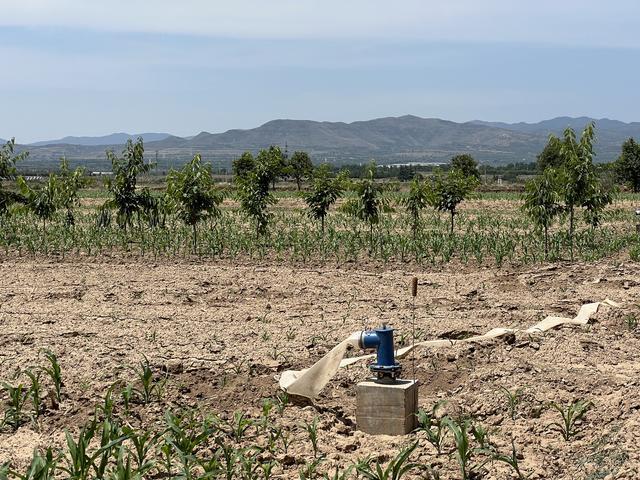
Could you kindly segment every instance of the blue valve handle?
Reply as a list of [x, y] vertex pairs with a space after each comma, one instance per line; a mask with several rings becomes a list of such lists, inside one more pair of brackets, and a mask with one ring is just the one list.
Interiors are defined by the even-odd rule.
[[383, 372], [387, 370], [393, 373], [401, 368], [399, 364], [395, 361], [395, 356], [393, 334], [393, 329], [384, 325], [381, 328], [369, 331], [362, 332], [360, 339], [360, 346], [364, 349], [376, 349], [377, 355], [377, 360], [375, 364], [370, 365], [371, 370], [375, 372]]

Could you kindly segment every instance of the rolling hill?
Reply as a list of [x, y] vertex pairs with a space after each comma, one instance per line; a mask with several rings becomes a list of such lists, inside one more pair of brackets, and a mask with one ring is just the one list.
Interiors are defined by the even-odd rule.
[[[592, 119], [585, 117], [561, 117], [536, 123], [507, 123], [476, 121], [460, 123], [439, 119], [408, 115], [400, 117], [389, 117], [349, 123], [283, 119], [270, 121], [256, 128], [244, 130], [235, 129], [220, 133], [202, 132], [192, 137], [179, 137], [166, 134], [143, 134], [147, 154], [157, 159], [160, 169], [179, 164], [198, 152], [218, 166], [228, 166], [232, 160], [246, 150], [254, 151], [276, 143], [292, 151], [300, 149], [309, 151], [316, 162], [326, 161], [338, 164], [359, 163], [374, 159], [379, 163], [420, 162], [447, 162], [452, 155], [465, 152], [470, 153], [482, 163], [497, 164], [533, 161], [544, 146], [550, 133], [560, 134], [565, 127], [571, 126], [579, 131]], [[42, 143], [22, 147], [30, 150], [29, 165], [35, 166], [52, 162], [64, 155], [74, 163], [84, 163], [91, 168], [108, 169], [104, 150], [111, 148], [117, 151], [130, 135], [126, 134], [113, 134], [103, 137], [65, 137], [66, 144]], [[598, 142], [596, 148], [598, 161], [611, 161], [619, 154], [621, 143], [630, 136], [640, 138], [640, 122], [626, 123], [613, 120], [596, 120]]]

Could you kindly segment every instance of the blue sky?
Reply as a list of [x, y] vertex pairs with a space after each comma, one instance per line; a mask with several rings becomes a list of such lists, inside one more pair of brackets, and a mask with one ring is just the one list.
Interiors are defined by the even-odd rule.
[[639, 121], [640, 35], [635, 24], [640, 15], [640, 1], [558, 1], [517, 2], [513, 0], [397, 0], [238, 0], [223, 2], [207, 0], [91, 0], [0, 0], [0, 54], [3, 64], [0, 86], [3, 106], [0, 118], [0, 138], [14, 137], [21, 143], [72, 135], [102, 135], [117, 131], [133, 133], [160, 131], [183, 135], [253, 127], [275, 118], [349, 121], [408, 114], [454, 120], [536, 121], [561, 115], [607, 117], [627, 121]]

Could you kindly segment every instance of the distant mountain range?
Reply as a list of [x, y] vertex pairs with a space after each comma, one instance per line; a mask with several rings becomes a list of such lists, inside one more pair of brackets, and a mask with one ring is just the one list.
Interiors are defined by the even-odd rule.
[[[596, 120], [586, 117], [560, 117], [536, 123], [508, 123], [477, 121], [459, 123], [438, 119], [407, 115], [400, 117], [389, 117], [349, 123], [300, 120], [274, 120], [252, 129], [227, 131], [223, 133], [202, 132], [192, 137], [179, 137], [161, 133], [142, 133], [147, 155], [158, 162], [159, 168], [164, 169], [181, 163], [197, 152], [217, 166], [228, 166], [231, 160], [247, 150], [255, 151], [275, 143], [290, 151], [307, 150], [316, 162], [326, 161], [338, 164], [359, 163], [374, 159], [380, 164], [414, 162], [445, 162], [457, 153], [470, 153], [482, 163], [501, 164], [516, 162], [532, 162], [544, 146], [550, 133], [559, 134], [569, 125], [579, 132], [589, 121], [596, 121], [597, 140], [597, 161], [611, 161], [619, 155], [622, 142], [629, 137], [640, 138], [640, 122], [627, 123], [606, 119]], [[101, 137], [67, 137], [54, 141], [41, 142], [21, 147], [30, 151], [28, 163], [30, 167], [56, 162], [63, 155], [73, 163], [83, 163], [91, 168], [108, 169], [105, 154], [106, 149], [120, 150], [127, 139], [139, 136], [119, 133]]]
[[79, 137], [69, 136], [56, 140], [39, 141], [29, 144], [29, 146], [62, 145], [97, 146], [124, 145], [130, 139], [135, 140], [139, 137], [142, 137], [144, 142], [151, 142], [165, 139], [172, 135], [165, 133], [145, 133], [132, 135], [125, 133], [114, 133], [109, 135], [96, 137], [84, 136]]

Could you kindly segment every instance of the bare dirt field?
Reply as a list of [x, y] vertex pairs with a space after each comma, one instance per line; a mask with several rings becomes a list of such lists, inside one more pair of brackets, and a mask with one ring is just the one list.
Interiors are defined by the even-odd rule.
[[[439, 400], [447, 400], [446, 412], [466, 412], [491, 431], [491, 441], [507, 454], [514, 439], [525, 472], [538, 479], [640, 479], [640, 455], [637, 446], [640, 423], [640, 338], [633, 320], [639, 316], [640, 266], [622, 257], [599, 262], [496, 269], [451, 264], [433, 269], [375, 264], [337, 267], [304, 265], [166, 262], [100, 259], [0, 258], [0, 380], [10, 379], [21, 369], [43, 363], [42, 348], [57, 353], [64, 378], [63, 399], [58, 410], [50, 409], [36, 422], [27, 423], [14, 432], [0, 432], [0, 463], [11, 461], [17, 466], [27, 465], [35, 447], [64, 444], [64, 429], [73, 432], [91, 417], [111, 384], [135, 380], [134, 369], [146, 356], [157, 371], [167, 371], [166, 391], [158, 402], [136, 407], [136, 421], [145, 425], [159, 422], [165, 409], [187, 405], [225, 417], [240, 409], [258, 417], [262, 400], [279, 392], [277, 379], [283, 370], [307, 368], [350, 333], [385, 322], [398, 329], [397, 338], [410, 336], [412, 309], [408, 286], [413, 275], [420, 279], [415, 314], [420, 339], [457, 338], [483, 333], [494, 327], [526, 328], [548, 315], [574, 317], [582, 304], [610, 298], [622, 308], [602, 307], [588, 326], [563, 327], [535, 337], [519, 336], [418, 352], [414, 371], [421, 382], [419, 406], [429, 410]], [[413, 459], [439, 469], [442, 479], [460, 479], [455, 459], [447, 452], [439, 456], [420, 431], [405, 437], [374, 437], [355, 430], [355, 384], [368, 376], [365, 363], [340, 370], [314, 405], [296, 403], [285, 408], [280, 421], [292, 430], [291, 447], [274, 475], [281, 478], [298, 478], [299, 467], [313, 455], [301, 423], [319, 417], [319, 449], [325, 459], [319, 469], [324, 472], [346, 466], [367, 455], [384, 461], [417, 437], [421, 441]], [[549, 425], [560, 420], [560, 414], [546, 405], [552, 401], [564, 404], [577, 399], [593, 401], [593, 407], [577, 426], [577, 434], [567, 442]], [[513, 478], [504, 464], [490, 463], [479, 468], [485, 478]], [[504, 389], [525, 389], [513, 421]], [[412, 375], [412, 361], [403, 361], [407, 377]]]

